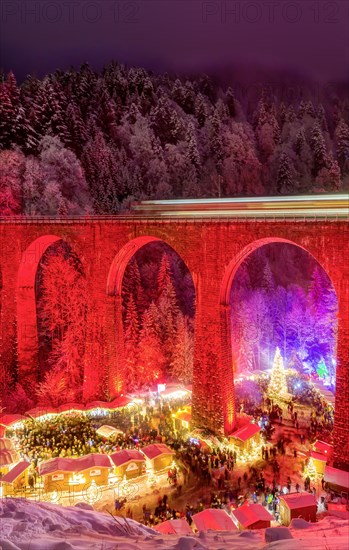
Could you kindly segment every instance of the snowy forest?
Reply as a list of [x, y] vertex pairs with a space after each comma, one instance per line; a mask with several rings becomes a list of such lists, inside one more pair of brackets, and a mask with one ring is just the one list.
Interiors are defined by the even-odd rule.
[[92, 214], [115, 214], [128, 211], [133, 200], [191, 197], [212, 197], [285, 194], [313, 192], [333, 192], [349, 189], [349, 103], [340, 87], [318, 89], [316, 95], [304, 87], [295, 98], [289, 93], [265, 88], [252, 95], [234, 89], [234, 81], [229, 87], [208, 76], [181, 77], [164, 74], [157, 75], [140, 68], [129, 67], [113, 62], [98, 74], [85, 63], [79, 70], [57, 71], [40, 79], [30, 75], [19, 86], [13, 73], [0, 76], [0, 216], [43, 215], [58, 216]]
[[335, 382], [336, 335], [337, 329], [337, 297], [329, 278], [321, 267], [308, 253], [297, 247], [287, 244], [275, 243], [261, 248], [249, 256], [239, 269], [232, 287], [231, 300], [231, 321], [233, 358], [239, 374], [271, 369], [276, 347], [280, 347], [285, 366], [293, 368], [300, 373], [318, 377], [326, 381], [333, 390]]

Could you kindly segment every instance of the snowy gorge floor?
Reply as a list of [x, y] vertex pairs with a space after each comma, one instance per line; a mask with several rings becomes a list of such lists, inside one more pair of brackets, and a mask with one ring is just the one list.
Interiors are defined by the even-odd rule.
[[[113, 518], [109, 515], [91, 510], [87, 504], [71, 507], [64, 507], [53, 504], [17, 499], [4, 499], [0, 504], [0, 550], [138, 550], [231, 550], [273, 549], [294, 550], [304, 549], [311, 550], [347, 550], [349, 546], [349, 521], [336, 517], [326, 517], [316, 524], [310, 525], [298, 520], [298, 528], [291, 527], [289, 531], [293, 538], [269, 543], [265, 543], [265, 531], [245, 531], [232, 533], [224, 532], [211, 532], [182, 537], [174, 535], [162, 535], [134, 521], [121, 518]], [[285, 528], [275, 528], [279, 531], [285, 532]]]

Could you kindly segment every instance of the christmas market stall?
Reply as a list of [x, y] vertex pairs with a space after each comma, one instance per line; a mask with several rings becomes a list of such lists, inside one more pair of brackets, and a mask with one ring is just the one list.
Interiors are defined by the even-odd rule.
[[112, 426], [107, 425], [103, 425], [97, 429], [96, 432], [99, 435], [107, 439], [112, 439], [116, 438], [117, 435], [123, 435], [124, 432], [121, 430]]
[[16, 463], [19, 462], [20, 458], [17, 452], [14, 447], [12, 440], [5, 438], [0, 438], [0, 475], [7, 474]]
[[178, 430], [182, 429], [185, 430], [190, 430], [192, 417], [191, 412], [191, 407], [189, 406], [187, 407], [183, 407], [185, 408], [179, 410], [175, 413], [173, 414], [174, 424], [175, 429]]
[[237, 527], [231, 518], [225, 510], [220, 509], [208, 508], [192, 516], [194, 526], [197, 531], [206, 531], [210, 530], [221, 531], [237, 531]]
[[110, 457], [114, 465], [114, 472], [117, 477], [129, 479], [138, 477], [145, 473], [145, 456], [139, 451], [132, 449], [128, 449], [126, 450], [122, 450], [112, 454]]
[[319, 440], [318, 440], [314, 443], [313, 448], [313, 450], [318, 453], [320, 453], [326, 456], [328, 461], [332, 456], [333, 452], [333, 445], [330, 444]]
[[317, 503], [312, 493], [291, 493], [284, 495], [280, 495], [280, 520], [283, 525], [288, 526], [294, 518], [301, 518], [307, 521], [316, 522]]
[[39, 473], [43, 480], [45, 491], [50, 492], [58, 490], [63, 491], [73, 490], [77, 492], [81, 491], [89, 487], [93, 481], [97, 485], [108, 485], [108, 480], [109, 472], [112, 466], [109, 456], [100, 454], [91, 454], [80, 458], [55, 458], [39, 464]]
[[178, 519], [174, 519], [168, 520], [159, 524], [154, 527], [155, 530], [163, 534], [191, 535], [194, 533], [189, 526], [188, 522], [183, 518]]
[[141, 450], [144, 454], [147, 460], [148, 467], [152, 468], [154, 472], [158, 472], [166, 468], [170, 467], [172, 462], [174, 453], [167, 445], [158, 443], [160, 444], [152, 444], [142, 448]]
[[324, 473], [324, 480], [327, 488], [337, 494], [339, 494], [348, 498], [349, 494], [349, 472], [338, 469], [330, 466], [326, 466]]
[[30, 466], [30, 462], [26, 461], [20, 461], [6, 474], [0, 478], [0, 497], [15, 496], [22, 492], [28, 485], [28, 470]]
[[236, 521], [237, 525], [240, 530], [249, 529], [264, 529], [270, 527], [271, 522], [275, 518], [260, 504], [251, 504], [247, 503], [233, 510], [233, 515]]
[[250, 452], [254, 446], [260, 445], [260, 436], [261, 428], [256, 424], [252, 423], [248, 423], [241, 427], [230, 435], [229, 438], [230, 443], [237, 447], [241, 451]]

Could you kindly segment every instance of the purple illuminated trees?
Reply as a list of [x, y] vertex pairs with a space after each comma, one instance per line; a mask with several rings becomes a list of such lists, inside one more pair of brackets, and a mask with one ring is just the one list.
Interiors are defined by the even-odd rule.
[[[239, 372], [248, 372], [257, 369], [270, 368], [273, 350], [279, 346], [286, 364], [301, 371], [316, 373], [319, 363], [325, 366], [329, 379], [334, 380], [335, 372], [333, 359], [336, 353], [336, 322], [337, 300], [334, 290], [327, 276], [321, 267], [313, 261], [309, 255], [290, 245], [269, 245], [252, 256], [240, 269], [233, 286], [232, 299], [232, 333], [234, 354], [234, 361]], [[279, 247], [277, 255], [275, 247]]]

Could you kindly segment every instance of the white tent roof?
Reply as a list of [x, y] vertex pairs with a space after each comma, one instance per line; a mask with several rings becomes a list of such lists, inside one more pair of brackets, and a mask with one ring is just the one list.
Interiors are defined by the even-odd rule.
[[101, 427], [96, 430], [96, 433], [101, 436], [107, 438], [119, 434], [123, 434], [122, 430], [116, 428], [108, 425], [102, 425]]

